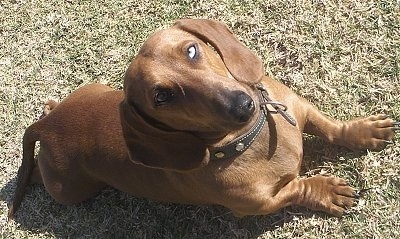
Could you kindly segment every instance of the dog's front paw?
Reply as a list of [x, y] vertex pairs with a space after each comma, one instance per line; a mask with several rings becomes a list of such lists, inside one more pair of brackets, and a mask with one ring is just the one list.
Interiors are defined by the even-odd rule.
[[378, 114], [370, 117], [353, 120], [348, 122], [344, 124], [343, 129], [343, 135], [346, 147], [355, 150], [370, 149], [376, 151], [382, 150], [387, 145], [393, 143], [392, 139], [393, 141], [395, 131], [400, 129], [400, 122], [396, 122], [388, 117], [386, 114]]
[[338, 217], [342, 216], [346, 210], [355, 205], [355, 199], [359, 196], [353, 188], [349, 186], [345, 180], [340, 178], [335, 177], [317, 176], [313, 176], [315, 177], [308, 178], [304, 180], [303, 194], [301, 194], [302, 196], [298, 198], [297, 204], [304, 206], [313, 210], [319, 211], [323, 211]]

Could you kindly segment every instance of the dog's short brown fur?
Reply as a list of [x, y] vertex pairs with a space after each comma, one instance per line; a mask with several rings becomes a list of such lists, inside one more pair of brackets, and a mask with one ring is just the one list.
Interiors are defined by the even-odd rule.
[[[262, 62], [236, 39], [224, 24], [210, 20], [188, 20], [179, 21], [169, 29], [158, 31], [147, 40], [127, 70], [124, 81], [124, 91], [116, 91], [104, 85], [92, 84], [78, 89], [59, 104], [51, 100], [45, 107], [44, 117], [26, 129], [23, 141], [23, 159], [18, 175], [17, 190], [8, 216], [12, 217], [22, 201], [26, 186], [33, 182], [42, 182], [49, 193], [57, 202], [65, 204], [78, 203], [96, 195], [101, 189], [108, 185], [136, 196], [160, 201], [197, 204], [220, 204], [230, 209], [238, 216], [271, 213], [290, 205], [298, 205], [339, 216], [354, 203], [355, 191], [342, 179], [334, 177], [316, 176], [308, 178], [298, 178], [303, 152], [302, 132], [319, 136], [331, 143], [345, 146], [351, 149], [383, 149], [393, 138], [398, 124], [383, 114], [347, 121], [336, 121], [325, 116], [305, 100], [280, 83], [265, 76]], [[248, 150], [236, 158], [216, 160], [210, 160], [210, 149], [224, 145], [248, 131], [261, 113], [260, 102], [255, 85], [261, 81], [271, 98], [288, 106], [288, 113], [295, 118], [297, 125], [293, 126], [278, 114], [268, 114], [266, 125]], [[37, 163], [34, 159], [35, 141], [41, 141]]]

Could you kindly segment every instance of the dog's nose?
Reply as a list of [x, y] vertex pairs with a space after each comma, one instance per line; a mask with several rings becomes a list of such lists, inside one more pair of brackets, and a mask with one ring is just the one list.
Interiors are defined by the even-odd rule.
[[238, 122], [247, 122], [250, 118], [254, 112], [255, 108], [254, 102], [252, 98], [247, 94], [243, 92], [237, 92], [236, 97], [235, 95], [234, 101], [232, 105], [231, 114]]

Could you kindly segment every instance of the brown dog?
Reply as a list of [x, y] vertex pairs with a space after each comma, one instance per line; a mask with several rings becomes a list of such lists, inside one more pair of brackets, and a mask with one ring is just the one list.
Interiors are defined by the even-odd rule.
[[[17, 187], [13, 203], [9, 211], [9, 217], [13, 217], [23, 198], [26, 186], [31, 182], [42, 182], [49, 193], [56, 201], [65, 204], [78, 203], [95, 195], [103, 188], [108, 185], [136, 196], [162, 201], [196, 204], [219, 204], [231, 209], [237, 216], [271, 213], [290, 205], [299, 205], [339, 216], [354, 203], [355, 191], [341, 178], [318, 176], [307, 178], [298, 178], [303, 152], [302, 132], [322, 137], [328, 142], [356, 149], [380, 150], [390, 143], [399, 124], [383, 114], [345, 122], [332, 120], [324, 115], [281, 83], [264, 76], [262, 62], [235, 38], [224, 24], [209, 20], [180, 20], [173, 27], [155, 33], [146, 41], [126, 72], [124, 82], [124, 91], [115, 91], [105, 85], [93, 84], [78, 89], [59, 104], [51, 101], [46, 105], [44, 117], [26, 129], [23, 141], [23, 161], [18, 173]], [[37, 163], [34, 159], [35, 141], [41, 141]]]

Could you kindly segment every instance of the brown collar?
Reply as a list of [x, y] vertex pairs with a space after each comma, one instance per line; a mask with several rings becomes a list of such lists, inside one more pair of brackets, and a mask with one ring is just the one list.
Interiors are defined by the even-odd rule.
[[[296, 126], [296, 122], [294, 118], [287, 113], [287, 107], [283, 104], [279, 102], [271, 100], [266, 90], [263, 85], [260, 83], [255, 86], [259, 90], [260, 106], [260, 113], [256, 122], [254, 126], [246, 133], [242, 135], [231, 141], [231, 142], [224, 146], [210, 149], [210, 160], [224, 159], [236, 157], [243, 153], [247, 149], [249, 148], [256, 138], [260, 133], [262, 129], [265, 124], [268, 113], [278, 113], [282, 115], [291, 125]], [[268, 109], [267, 105], [270, 105], [275, 109], [273, 110]]]

